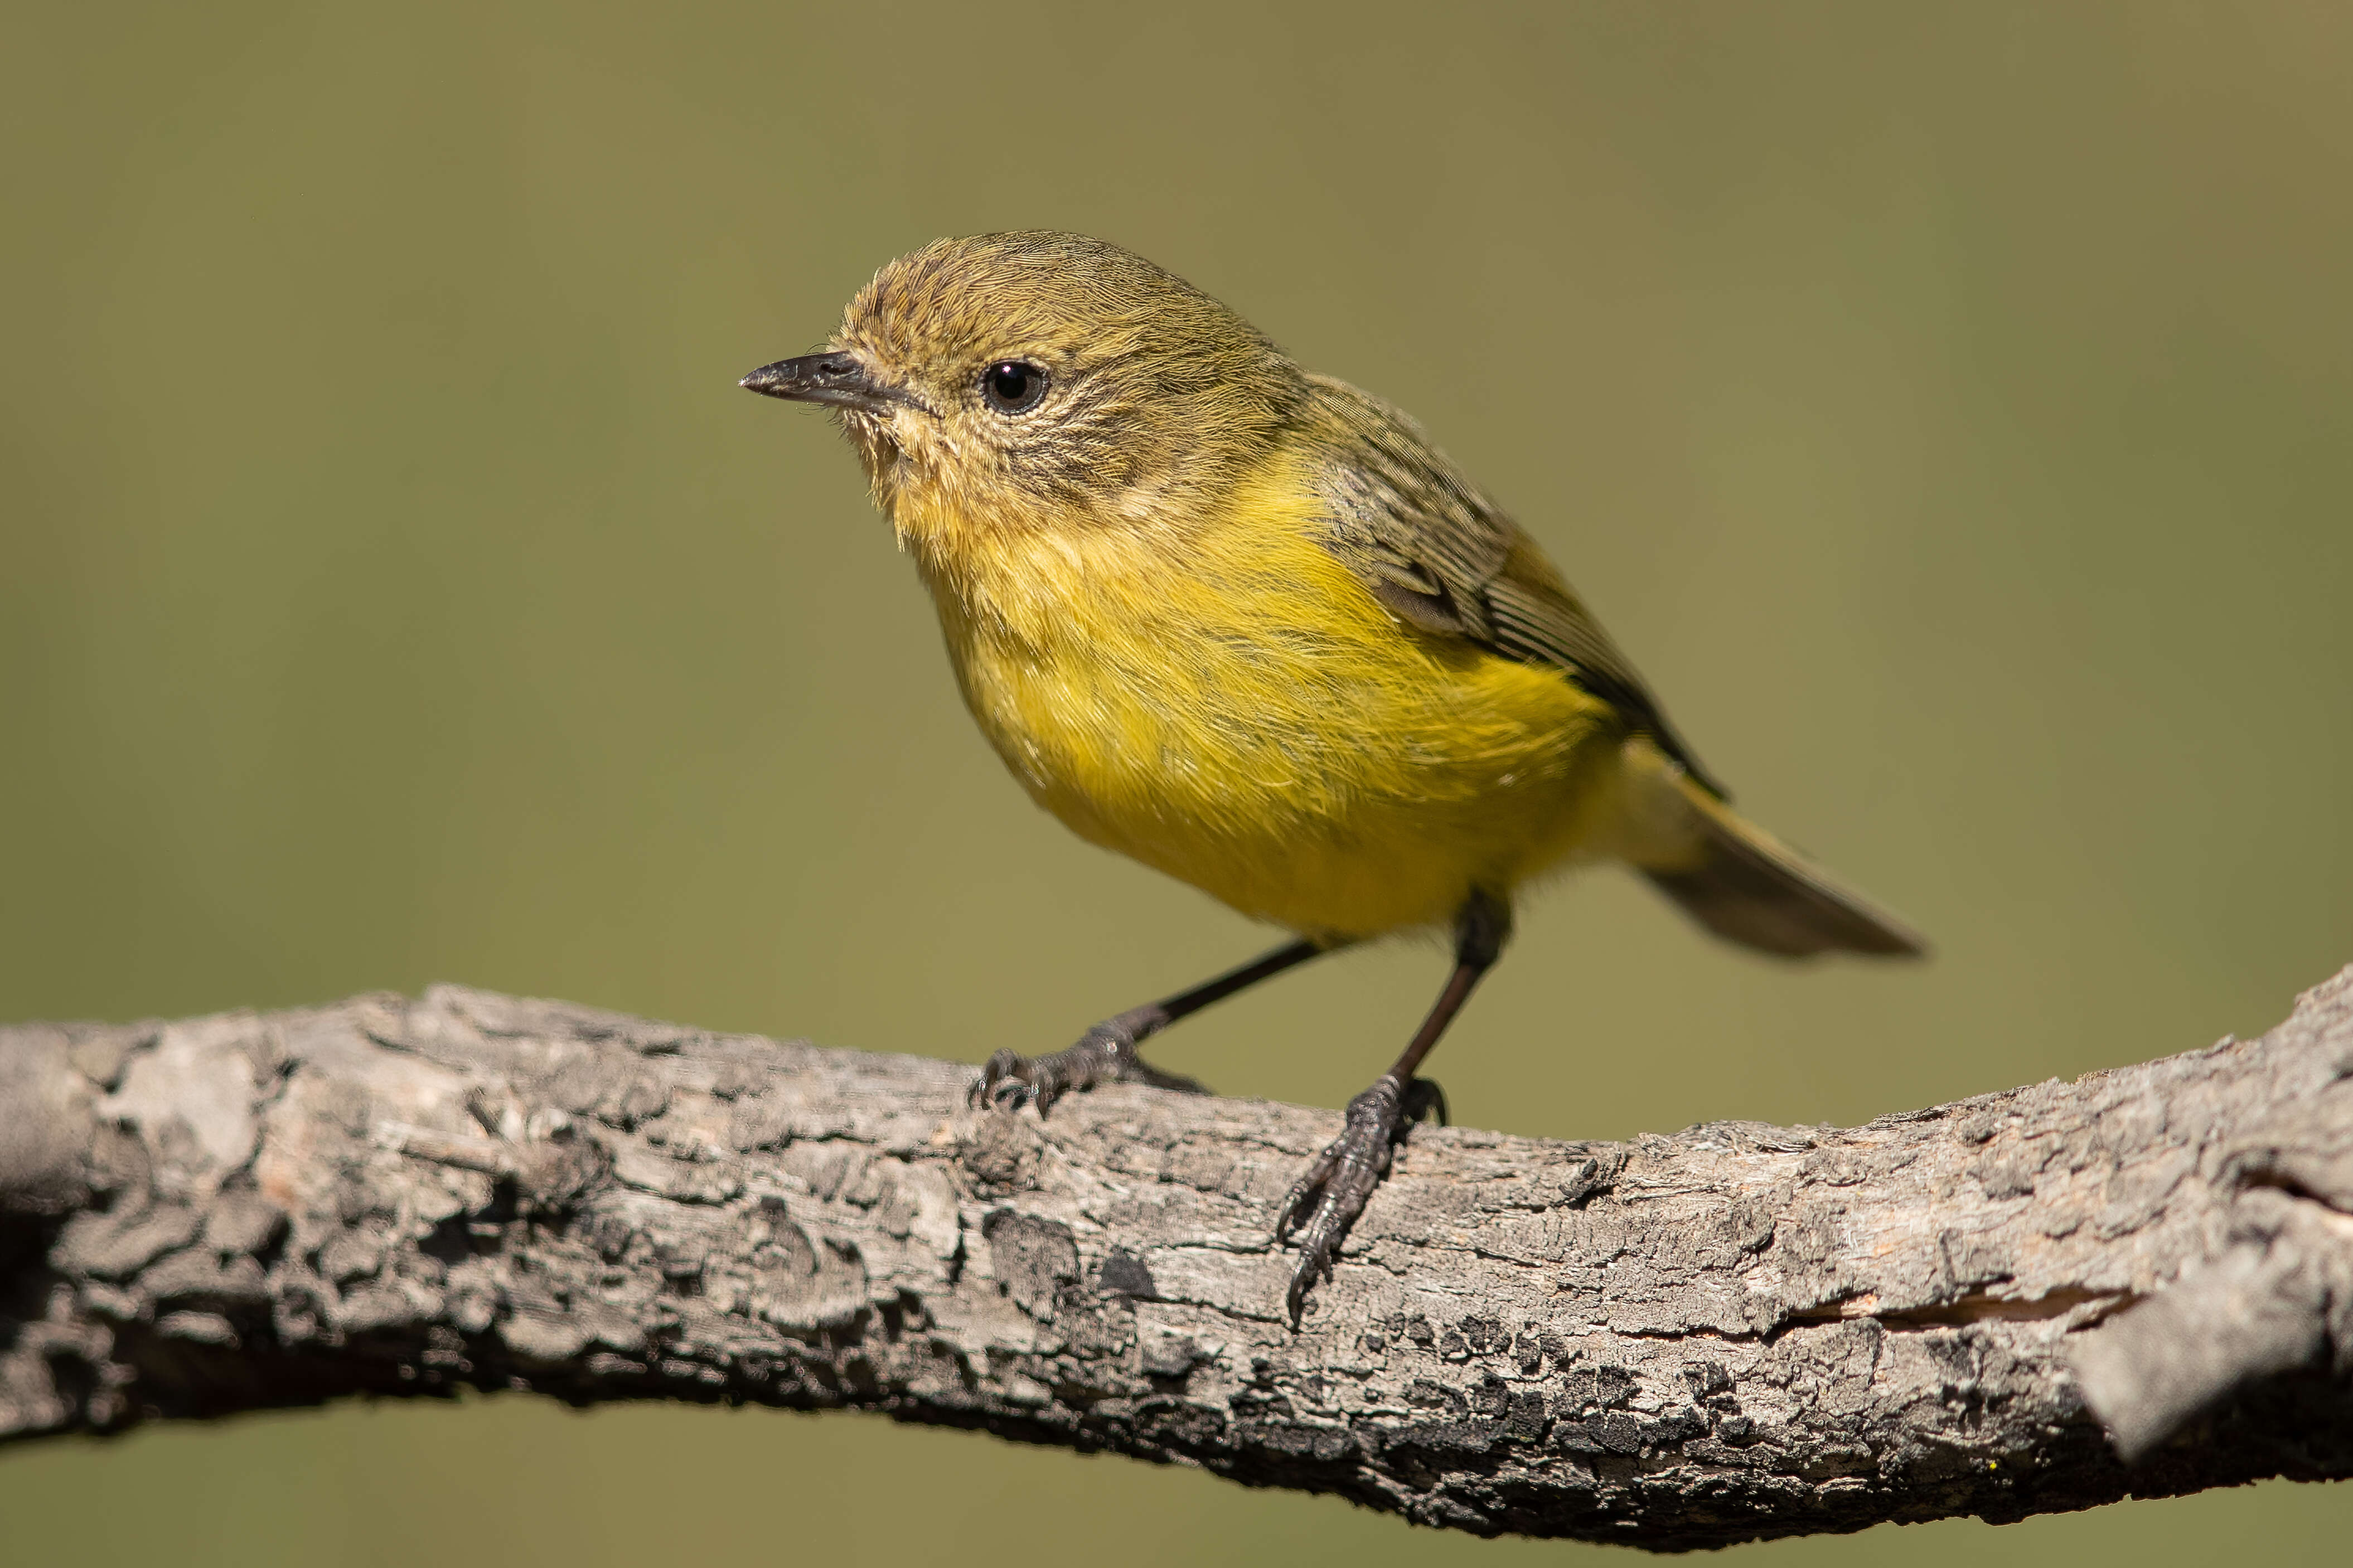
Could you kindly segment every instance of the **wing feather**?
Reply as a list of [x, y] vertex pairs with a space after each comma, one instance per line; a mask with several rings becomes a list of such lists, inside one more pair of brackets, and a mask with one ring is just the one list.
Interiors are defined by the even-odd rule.
[[1613, 704], [1633, 729], [1649, 735], [1714, 795], [1728, 798], [1672, 726], [1640, 674], [1560, 577], [1536, 544], [1457, 469], [1409, 416], [1344, 382], [1310, 376], [1322, 417], [1316, 422], [1327, 459], [1321, 477], [1330, 505], [1331, 546], [1392, 614], [1427, 632], [1466, 638], [1505, 657], [1558, 668], [1580, 687]]

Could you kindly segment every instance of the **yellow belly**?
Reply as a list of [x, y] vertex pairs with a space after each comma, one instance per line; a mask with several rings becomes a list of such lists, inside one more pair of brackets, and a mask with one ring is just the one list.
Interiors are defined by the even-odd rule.
[[1043, 542], [1027, 552], [1000, 544], [1005, 572], [979, 584], [930, 574], [961, 687], [983, 730], [1035, 799], [1082, 837], [1187, 881], [1248, 915], [1321, 937], [1359, 937], [1450, 921], [1473, 886], [1502, 892], [1609, 835], [1624, 736], [1610, 709], [1553, 671], [1401, 626], [1315, 538], [1307, 519], [1262, 509], [1236, 515], [1176, 552], [1124, 539]]

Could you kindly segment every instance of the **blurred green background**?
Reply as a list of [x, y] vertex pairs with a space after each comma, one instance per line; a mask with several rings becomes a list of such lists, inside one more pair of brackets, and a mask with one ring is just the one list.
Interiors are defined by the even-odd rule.
[[[876, 265], [937, 235], [1048, 225], [1119, 238], [1230, 301], [1303, 360], [1403, 402], [1552, 548], [1753, 813], [1923, 924], [1940, 946], [1929, 967], [1782, 969], [1706, 942], [1614, 872], [1555, 889], [1436, 1063], [1461, 1121], [1544, 1135], [1620, 1135], [1720, 1117], [1841, 1121], [2257, 1032], [2353, 953], [2353, 12], [2335, 5], [1566, 5], [1479, 11], [1354, 5], [548, 5], [28, 6], [0, 64], [8, 230], [0, 258], [0, 1017], [178, 1015], [452, 980], [846, 1046], [963, 1056], [1062, 1044], [1087, 1022], [1252, 952], [1268, 939], [1193, 893], [1082, 846], [1026, 804], [958, 708], [927, 602], [825, 420], [737, 391], [749, 367], [817, 344]], [[353, 1408], [0, 1452], [0, 1536], [10, 1562], [601, 1563], [664, 1557], [812, 1561], [1526, 1563], [1599, 1550], [1441, 1537], [1335, 1503], [867, 1419], [474, 1400], [461, 1408]], [[2005, 1528], [1962, 1522], [1744, 1550], [1747, 1563], [2343, 1561], [2353, 1491], [2275, 1486]], [[1441, 975], [1438, 952], [1357, 952], [1189, 1023], [1162, 1058], [1229, 1091], [1337, 1105], [1386, 1061]]]

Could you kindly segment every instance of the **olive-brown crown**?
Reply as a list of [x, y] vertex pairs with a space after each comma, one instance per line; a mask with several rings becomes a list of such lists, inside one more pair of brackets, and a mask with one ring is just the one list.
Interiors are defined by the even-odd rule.
[[1307, 391], [1303, 374], [1261, 333], [1227, 307], [1145, 258], [1108, 242], [1063, 232], [1029, 231], [940, 240], [886, 265], [851, 303], [831, 348], [856, 355], [870, 376], [893, 395], [882, 408], [843, 410], [844, 425], [865, 461], [881, 501], [902, 530], [926, 531], [923, 519], [951, 515], [982, 525], [1050, 527], [1148, 521], [1183, 513], [1229, 485], [1279, 440]]

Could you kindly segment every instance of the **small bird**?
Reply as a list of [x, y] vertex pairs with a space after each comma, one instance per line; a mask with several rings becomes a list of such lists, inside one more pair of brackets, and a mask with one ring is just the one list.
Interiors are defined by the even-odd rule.
[[1233, 972], [1098, 1023], [1070, 1047], [1034, 1058], [999, 1050], [973, 1084], [975, 1104], [1009, 1110], [1114, 1079], [1198, 1092], [1199, 1084], [1145, 1061], [1138, 1047], [1179, 1018], [1320, 954], [1395, 932], [1451, 927], [1456, 964], [1434, 1005], [1393, 1067], [1347, 1104], [1345, 1130], [1302, 1174], [1277, 1215], [1275, 1241], [1299, 1240], [1286, 1300], [1293, 1323], [1413, 1124], [1444, 1101], [1419, 1068], [1510, 936], [1514, 897], [1542, 874], [1579, 861], [1625, 861], [1716, 936], [1773, 954], [1919, 955], [1921, 937], [1739, 816], [1627, 659], [1536, 545], [1398, 409], [1343, 382], [1305, 372], [1233, 310], [1128, 249], [1079, 235], [1039, 231], [941, 240], [887, 264], [857, 296], [825, 351], [765, 365], [741, 382], [750, 391], [830, 408], [863, 463], [877, 503], [931, 590], [963, 697], [987, 739], [1033, 799], [1082, 837], [1161, 870], [1296, 938]]

